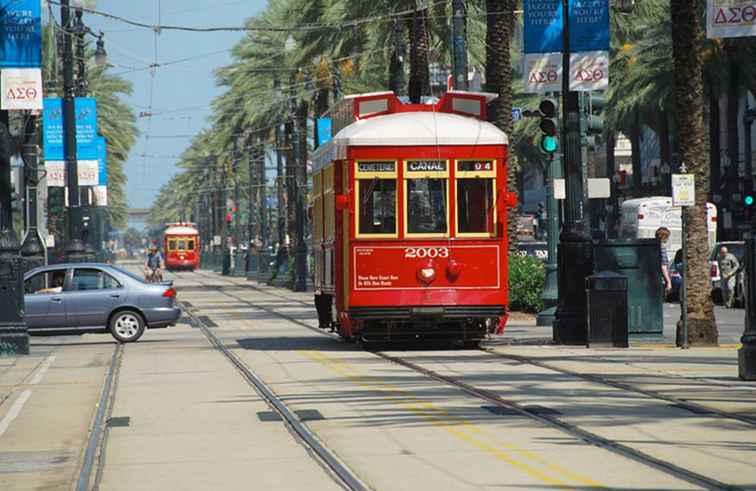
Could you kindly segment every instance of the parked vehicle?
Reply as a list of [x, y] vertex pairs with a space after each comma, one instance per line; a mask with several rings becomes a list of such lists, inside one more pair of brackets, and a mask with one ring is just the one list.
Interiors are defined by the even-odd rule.
[[[658, 228], [663, 226], [669, 228], [671, 235], [667, 242], [667, 249], [670, 259], [682, 245], [682, 229], [681, 208], [672, 206], [672, 197], [658, 196], [654, 197], [640, 198], [627, 200], [622, 203], [621, 212], [619, 238], [631, 240], [655, 237], [655, 233]], [[716, 205], [707, 202], [707, 218], [709, 246], [713, 246], [716, 241], [717, 215]]]
[[31, 333], [54, 333], [58, 334], [90, 332], [95, 333], [108, 332], [119, 342], [135, 342], [142, 336], [146, 328], [162, 328], [175, 325], [180, 316], [180, 309], [175, 305], [177, 293], [171, 282], [148, 284], [139, 276], [113, 265], [94, 263], [78, 263], [74, 264], [58, 264], [33, 269], [24, 275], [25, 321]]
[[735, 303], [736, 306], [743, 306], [745, 297], [744, 287], [745, 277], [745, 261], [744, 259], [745, 245], [743, 241], [723, 241], [715, 244], [709, 257], [710, 277], [712, 293], [712, 297], [716, 303], [722, 303], [723, 297], [721, 287], [721, 277], [718, 262], [718, 256], [720, 248], [724, 245], [738, 260], [741, 266], [736, 274]]

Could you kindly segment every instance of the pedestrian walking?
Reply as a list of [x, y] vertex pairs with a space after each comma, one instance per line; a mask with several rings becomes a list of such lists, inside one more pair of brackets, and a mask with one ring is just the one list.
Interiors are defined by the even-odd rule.
[[660, 227], [655, 231], [655, 236], [660, 242], [661, 273], [666, 292], [671, 291], [672, 287], [669, 271], [669, 262], [666, 243], [671, 233], [669, 229], [665, 227]]
[[726, 246], [722, 246], [719, 251], [718, 258], [718, 264], [723, 302], [726, 308], [734, 308], [736, 282], [737, 278], [737, 273], [740, 267], [739, 261], [733, 254], [729, 252]]

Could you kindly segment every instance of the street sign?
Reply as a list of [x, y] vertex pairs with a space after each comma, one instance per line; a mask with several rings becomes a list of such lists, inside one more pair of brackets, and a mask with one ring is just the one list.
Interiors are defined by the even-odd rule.
[[520, 121], [523, 117], [523, 113], [522, 108], [517, 107], [513, 107], [512, 110], [512, 118], [513, 122]]
[[0, 102], [0, 109], [5, 110], [42, 110], [43, 106], [42, 90], [42, 80], [41, 69], [35, 68], [11, 69], [9, 68], [1, 70], [0, 85], [1, 89]]
[[722, 38], [745, 37], [756, 36], [756, 1], [752, 0], [708, 0], [706, 13], [707, 23], [707, 38]]
[[0, 68], [41, 68], [41, 48], [42, 44], [41, 17], [41, 0], [0, 0]]
[[691, 206], [695, 205], [695, 180], [693, 174], [672, 174], [672, 202], [673, 206]]
[[318, 118], [317, 121], [318, 147], [329, 141], [332, 137], [332, 122], [331, 118]]
[[[97, 159], [95, 143], [97, 135], [97, 113], [96, 100], [92, 98], [75, 98], [76, 135], [77, 143], [77, 158], [92, 159]], [[62, 98], [45, 98], [43, 110], [43, 141], [45, 160], [64, 160], [63, 139], [63, 127]]]

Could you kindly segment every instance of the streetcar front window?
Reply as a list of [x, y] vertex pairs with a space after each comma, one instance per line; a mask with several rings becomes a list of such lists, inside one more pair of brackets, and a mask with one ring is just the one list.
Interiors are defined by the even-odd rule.
[[446, 179], [440, 178], [413, 178], [407, 180], [407, 232], [411, 234], [447, 234], [447, 192]]
[[493, 179], [484, 178], [474, 179], [457, 179], [457, 192], [456, 196], [457, 208], [457, 232], [463, 234], [492, 234], [494, 230], [494, 212]]
[[396, 234], [396, 181], [392, 179], [385, 179], [376, 178], [372, 179], [362, 179], [358, 180], [359, 190], [359, 234]]
[[186, 250], [186, 241], [184, 240], [179, 240], [178, 243], [178, 250]]
[[168, 247], [169, 250], [176, 250], [176, 240], [169, 240]]

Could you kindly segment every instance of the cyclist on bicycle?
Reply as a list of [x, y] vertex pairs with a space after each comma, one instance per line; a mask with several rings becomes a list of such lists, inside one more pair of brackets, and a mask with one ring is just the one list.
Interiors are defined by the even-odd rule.
[[146, 281], [156, 282], [162, 280], [163, 258], [156, 245], [152, 245], [148, 254], [144, 265], [145, 277]]

